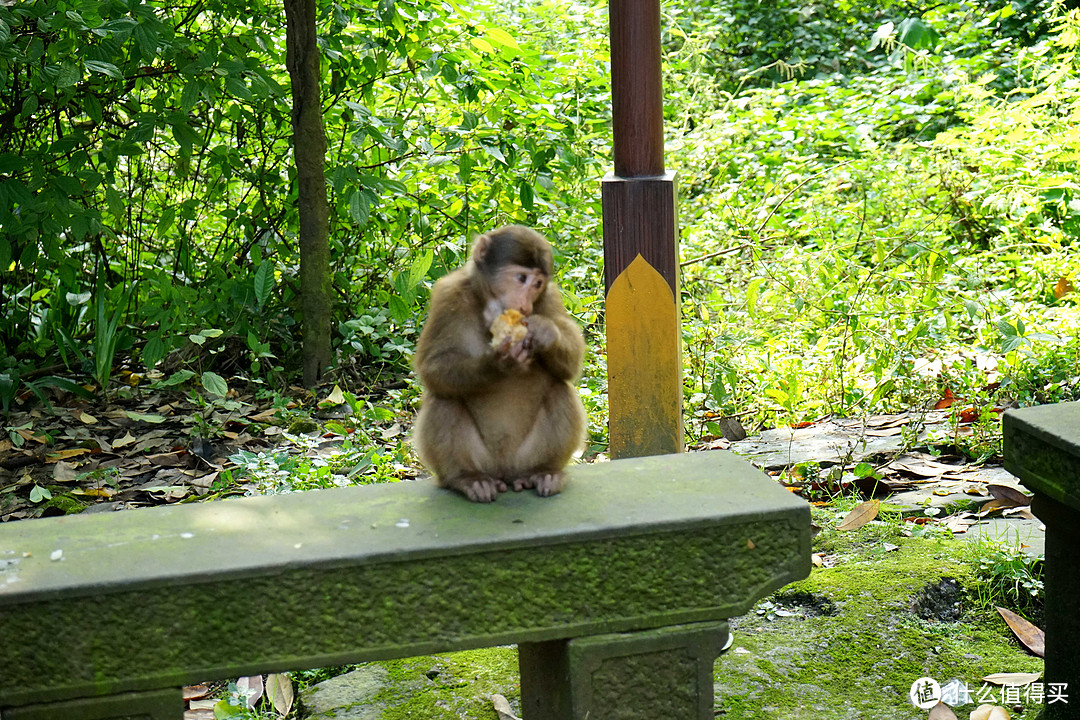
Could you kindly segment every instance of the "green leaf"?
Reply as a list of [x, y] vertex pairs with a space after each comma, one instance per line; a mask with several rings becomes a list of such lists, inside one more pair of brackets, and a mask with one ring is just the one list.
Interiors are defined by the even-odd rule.
[[428, 273], [433, 261], [433, 253], [430, 251], [426, 251], [416, 258], [410, 267], [408, 278], [408, 285], [410, 289], [419, 286]]
[[483, 145], [482, 143], [481, 147], [487, 154], [504, 164], [507, 164], [504, 155], [499, 147], [495, 145]]
[[[39, 97], [35, 94], [31, 94], [26, 97], [23, 103], [20, 114], [24, 118], [30, 118], [38, 110], [39, 104]], [[73, 82], [69, 84], [75, 84]]]
[[77, 65], [65, 63], [61, 65], [56, 82], [58, 88], [64, 88], [73, 86], [80, 81], [82, 77], [80, 69]]
[[2, 153], [0, 156], [0, 173], [5, 174], [13, 174], [24, 168], [24, 159], [15, 153]]
[[927, 24], [920, 18], [914, 17], [903, 20], [897, 28], [900, 42], [910, 48], [915, 49], [931, 49], [937, 45], [941, 38], [940, 34], [931, 26]]
[[460, 180], [464, 183], [468, 183], [470, 179], [474, 165], [472, 157], [468, 153], [463, 153], [458, 160], [458, 175]]
[[349, 198], [349, 213], [353, 220], [361, 227], [367, 224], [370, 213], [370, 201], [366, 194], [360, 190], [354, 190]]
[[259, 307], [264, 306], [272, 291], [275, 284], [274, 267], [272, 262], [267, 261], [260, 264], [254, 276], [254, 288], [256, 300]]
[[872, 464], [865, 462], [861, 462], [856, 464], [852, 472], [856, 478], [864, 478], [874, 476], [874, 467]]
[[32, 503], [39, 503], [45, 500], [51, 499], [52, 495], [50, 490], [35, 484], [31, 490], [29, 498]]
[[226, 700], [221, 700], [213, 708], [215, 720], [230, 720], [243, 717], [247, 706], [233, 705]]
[[226, 79], [225, 83], [225, 87], [228, 92], [234, 96], [243, 100], [249, 101], [253, 100], [252, 94], [242, 77], [231, 76]]
[[890, 21], [879, 26], [872, 36], [870, 44], [867, 50], [872, 51], [886, 43], [888, 39], [892, 36], [895, 30], [895, 25]]
[[207, 392], [224, 398], [228, 393], [229, 388], [225, 380], [219, 375], [211, 371], [207, 371], [201, 374], [200, 380], [203, 387]]
[[391, 295], [389, 299], [389, 309], [391, 315], [396, 322], [402, 323], [409, 319], [412, 314], [410, 306], [406, 305], [402, 299], [397, 295]]
[[124, 221], [126, 213], [126, 206], [123, 198], [119, 192], [111, 185], [106, 187], [105, 193], [108, 206], [110, 212], [117, 221]]
[[495, 53], [495, 49], [485, 39], [474, 37], [470, 41], [473, 46], [484, 53], [493, 54]]
[[173, 206], [166, 206], [162, 211], [162, 213], [156, 227], [155, 234], [159, 237], [164, 236], [172, 228], [175, 218], [175, 210]]
[[141, 359], [144, 365], [147, 369], [151, 369], [164, 357], [166, 350], [164, 342], [158, 333], [156, 333], [148, 339], [141, 352]]
[[486, 39], [494, 44], [512, 49], [520, 52], [521, 48], [513, 37], [504, 30], [497, 28], [489, 28], [485, 34]]
[[136, 26], [133, 31], [133, 35], [139, 47], [144, 59], [149, 60], [153, 59], [156, 55], [159, 38], [158, 33], [150, 27], [145, 22]]
[[760, 289], [765, 280], [763, 277], [755, 277], [749, 284], [747, 290], [747, 300], [746, 304], [748, 314], [754, 315], [756, 311], [756, 307]]
[[155, 383], [155, 387], [171, 387], [182, 384], [194, 376], [195, 372], [189, 369], [182, 369], [165, 379]]
[[201, 82], [196, 81], [192, 81], [185, 84], [181, 97], [181, 111], [185, 113], [189, 113], [199, 101], [203, 87]]
[[115, 79], [123, 79], [123, 76], [116, 65], [107, 62], [91, 60], [85, 60], [83, 63], [87, 70], [103, 74]]
[[84, 99], [83, 108], [89, 118], [95, 123], [100, 124], [103, 120], [103, 109], [100, 101], [96, 95], [92, 94], [87, 94]]
[[523, 178], [520, 183], [519, 188], [519, 198], [523, 209], [529, 212], [533, 211], [534, 207], [534, 191], [531, 183], [527, 180]]

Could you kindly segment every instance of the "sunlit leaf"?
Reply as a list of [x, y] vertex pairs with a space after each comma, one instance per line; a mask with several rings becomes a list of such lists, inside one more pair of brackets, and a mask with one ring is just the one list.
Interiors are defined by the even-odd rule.
[[836, 527], [837, 530], [844, 531], [848, 531], [855, 530], [862, 527], [877, 517], [880, 507], [880, 500], [872, 499], [862, 503], [848, 513], [845, 517]]
[[1045, 653], [1045, 632], [1014, 612], [1005, 608], [997, 607], [999, 613], [1019, 640], [1036, 656], [1043, 657]]

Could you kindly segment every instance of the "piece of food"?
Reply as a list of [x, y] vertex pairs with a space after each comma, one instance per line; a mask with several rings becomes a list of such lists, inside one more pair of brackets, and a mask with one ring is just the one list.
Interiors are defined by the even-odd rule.
[[500, 314], [492, 324], [490, 330], [492, 334], [491, 347], [496, 348], [500, 347], [506, 338], [510, 337], [510, 346], [524, 339], [528, 331], [527, 326], [523, 323], [524, 317], [522, 313], [515, 309], [507, 309]]

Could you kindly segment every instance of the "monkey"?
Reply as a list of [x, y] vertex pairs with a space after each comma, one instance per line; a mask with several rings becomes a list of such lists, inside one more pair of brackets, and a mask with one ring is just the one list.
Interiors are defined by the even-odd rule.
[[[424, 390], [412, 437], [417, 454], [440, 486], [460, 492], [473, 502], [493, 502], [502, 491], [533, 489], [543, 498], [559, 493], [565, 485], [564, 467], [585, 442], [586, 414], [575, 385], [581, 373], [585, 345], [581, 329], [566, 310], [558, 287], [552, 282], [553, 256], [551, 245], [541, 234], [522, 225], [507, 225], [476, 237], [467, 263], [434, 282], [427, 314], [414, 353], [414, 366]], [[524, 325], [526, 331], [502, 335], [492, 324]]]

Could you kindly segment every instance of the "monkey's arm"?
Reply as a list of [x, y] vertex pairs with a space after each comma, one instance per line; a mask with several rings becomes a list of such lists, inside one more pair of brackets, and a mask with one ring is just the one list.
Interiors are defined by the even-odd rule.
[[417, 360], [416, 370], [425, 388], [436, 395], [449, 398], [474, 395], [490, 386], [493, 380], [507, 374], [507, 364], [498, 362], [493, 352], [489, 351], [480, 356], [472, 355], [459, 349], [449, 348], [441, 352], [438, 352]]
[[547, 371], [560, 380], [574, 381], [580, 376], [585, 346], [581, 329], [565, 309], [556, 288], [550, 287], [543, 301], [528, 321], [535, 348], [535, 356]]
[[508, 363], [499, 360], [489, 346], [487, 329], [482, 324], [482, 310], [464, 275], [451, 274], [437, 282], [432, 292], [431, 309], [418, 341], [414, 361], [417, 373], [426, 389], [436, 395], [447, 397], [469, 396], [485, 389], [494, 379], [502, 377], [509, 371]]
[[538, 350], [537, 357], [541, 363], [554, 377], [571, 382], [575, 382], [580, 375], [585, 347], [580, 328], [568, 317], [565, 321], [558, 319], [551, 321], [557, 328], [556, 340], [547, 348]]

